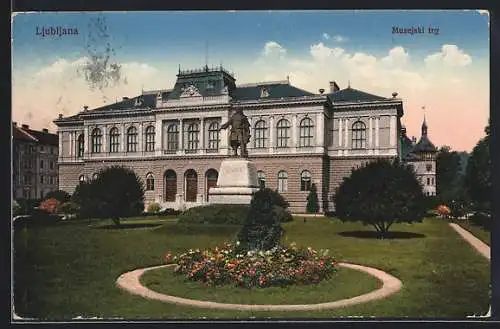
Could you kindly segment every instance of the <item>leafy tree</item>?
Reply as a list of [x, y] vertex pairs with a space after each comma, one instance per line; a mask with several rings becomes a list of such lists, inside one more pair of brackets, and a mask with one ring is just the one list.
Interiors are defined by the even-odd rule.
[[480, 140], [474, 148], [468, 162], [466, 171], [465, 184], [466, 189], [471, 201], [473, 201], [477, 210], [486, 211], [490, 211], [491, 207], [491, 200], [490, 202], [492, 187], [490, 145], [489, 141], [490, 131], [489, 124], [485, 129], [486, 136]]
[[51, 199], [53, 199], [52, 198], [57, 200], [61, 203], [64, 203], [70, 201], [71, 197], [70, 194], [65, 191], [61, 190], [55, 190], [57, 191], [52, 191], [46, 194], [44, 198], [44, 200]]
[[142, 182], [133, 170], [120, 166], [113, 166], [102, 169], [98, 174], [97, 179], [93, 180], [91, 184], [91, 197], [97, 205], [97, 215], [101, 218], [111, 218], [117, 226], [120, 224], [120, 218], [124, 217], [140, 215], [144, 209], [144, 187]]
[[307, 203], [306, 207], [307, 213], [316, 213], [319, 211], [319, 207], [317, 191], [316, 184], [312, 183], [310, 191], [309, 194], [307, 198]]
[[278, 216], [275, 212], [276, 207], [272, 202], [272, 195], [273, 191], [268, 189], [261, 189], [253, 195], [250, 205], [250, 210], [245, 220], [242, 228], [238, 234], [237, 237], [240, 244], [239, 248], [243, 250], [268, 250], [278, 245], [284, 231], [280, 224]]
[[441, 203], [449, 204], [453, 200], [460, 194], [463, 187], [460, 183], [461, 181], [461, 157], [459, 153], [451, 150], [450, 146], [442, 146], [438, 152], [436, 158], [436, 191]]
[[271, 203], [276, 206], [283, 207], [281, 208], [287, 209], [289, 206], [289, 202], [279, 193], [277, 189], [273, 190], [269, 188], [264, 188], [260, 190], [264, 190], [266, 194], [270, 196], [271, 200]]
[[373, 226], [383, 237], [393, 223], [410, 222], [420, 222], [425, 215], [426, 211], [425, 198], [420, 184], [410, 166], [401, 163], [397, 160], [390, 162], [386, 160], [378, 160], [369, 163], [353, 171], [349, 177], [345, 178], [336, 191], [334, 198], [337, 217], [344, 221], [360, 221], [365, 224]]
[[78, 184], [72, 196], [71, 201], [77, 204], [79, 209], [78, 214], [80, 218], [87, 219], [91, 220], [92, 217], [98, 217], [96, 200], [93, 196], [93, 189], [94, 181], [87, 182], [85, 181]]

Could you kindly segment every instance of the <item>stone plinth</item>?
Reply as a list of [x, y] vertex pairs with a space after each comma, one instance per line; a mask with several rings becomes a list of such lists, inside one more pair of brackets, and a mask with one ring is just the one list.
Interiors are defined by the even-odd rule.
[[259, 186], [256, 169], [252, 162], [247, 159], [241, 158], [229, 158], [222, 161], [218, 177], [217, 186], [209, 190], [209, 203], [216, 204], [249, 204], [254, 193], [259, 190]]

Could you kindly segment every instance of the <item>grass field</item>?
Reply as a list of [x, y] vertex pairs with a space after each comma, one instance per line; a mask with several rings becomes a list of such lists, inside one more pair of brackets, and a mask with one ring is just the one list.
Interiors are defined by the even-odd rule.
[[[18, 230], [14, 234], [15, 252], [15, 308], [18, 315], [46, 320], [67, 320], [78, 316], [89, 317], [138, 319], [151, 319], [250, 318], [329, 318], [343, 316], [414, 317], [463, 318], [468, 315], [486, 313], [489, 303], [490, 263], [478, 254], [441, 219], [426, 219], [423, 223], [394, 225], [390, 230], [414, 234], [395, 234], [401, 238], [379, 240], [361, 232], [372, 228], [353, 223], [343, 223], [335, 219], [318, 218], [305, 221], [301, 219], [283, 225], [286, 231], [285, 241], [327, 250], [340, 261], [356, 263], [379, 268], [399, 278], [404, 285], [401, 291], [386, 299], [334, 310], [311, 312], [251, 312], [212, 310], [167, 304], [132, 295], [117, 288], [115, 282], [118, 276], [133, 269], [161, 264], [164, 252], [183, 252], [187, 249], [211, 247], [233, 238], [238, 230], [238, 226], [182, 225], [169, 221], [161, 226], [137, 229], [123, 229], [89, 228], [87, 222], [69, 222], [47, 227], [31, 227]], [[186, 294], [182, 297], [201, 296], [207, 291], [189, 290], [190, 285], [178, 285], [174, 293]], [[360, 285], [369, 288], [371, 278], [353, 277], [354, 281], [361, 281]], [[155, 276], [158, 285], [166, 284], [173, 278], [166, 273], [163, 283], [160, 276]], [[297, 289], [296, 294], [307, 294]]]

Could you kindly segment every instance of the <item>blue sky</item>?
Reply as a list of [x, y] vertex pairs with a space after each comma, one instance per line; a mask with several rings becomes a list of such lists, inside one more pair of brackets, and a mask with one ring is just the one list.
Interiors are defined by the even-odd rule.
[[[235, 73], [239, 83], [279, 79], [290, 76], [293, 85], [312, 91], [328, 86], [328, 81], [334, 79], [343, 87], [350, 81], [356, 88], [377, 94], [388, 95], [397, 90], [407, 103], [405, 118], [409, 131], [419, 135], [422, 114], [419, 110], [423, 104], [434, 111], [427, 114], [431, 132], [432, 124], [450, 129], [473, 123], [468, 129], [473, 132], [468, 139], [435, 129], [436, 144], [446, 144], [461, 149], [470, 149], [481, 136], [489, 114], [489, 17], [476, 11], [350, 11], [232, 11], [73, 13], [20, 13], [12, 18], [13, 84], [14, 116], [20, 121], [32, 120], [35, 124], [53, 127], [51, 120], [60, 112], [70, 114], [79, 111], [82, 101], [93, 107], [100, 102], [97, 96], [75, 80], [68, 84], [68, 75], [87, 54], [85, 49], [89, 32], [95, 32], [95, 28], [88, 25], [99, 17], [105, 17], [110, 37], [109, 41], [117, 53], [111, 59], [125, 65], [128, 84], [114, 90], [101, 91], [112, 99], [126, 93], [133, 97], [144, 85], [148, 89], [171, 88], [179, 63], [184, 68], [195, 68], [205, 64], [205, 44], [209, 43], [209, 65], [222, 64]], [[78, 36], [42, 37], [36, 35], [37, 28], [58, 26], [78, 29]], [[392, 27], [439, 27], [439, 35], [392, 35]], [[27, 101], [25, 93], [40, 93], [46, 101]], [[43, 103], [43, 115], [35, 108]], [[451, 123], [446, 119], [449, 114], [456, 120]], [[475, 108], [474, 118], [470, 109]]]

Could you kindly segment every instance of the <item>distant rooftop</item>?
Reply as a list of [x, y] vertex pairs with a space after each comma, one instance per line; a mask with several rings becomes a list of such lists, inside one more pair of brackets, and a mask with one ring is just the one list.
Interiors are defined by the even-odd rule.
[[202, 68], [192, 69], [188, 69], [182, 70], [179, 66], [179, 70], [178, 75], [185, 75], [196, 74], [212, 72], [223, 72], [230, 76], [234, 78], [234, 73], [224, 69], [222, 65], [217, 66], [209, 67], [206, 65]]

